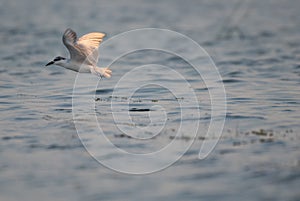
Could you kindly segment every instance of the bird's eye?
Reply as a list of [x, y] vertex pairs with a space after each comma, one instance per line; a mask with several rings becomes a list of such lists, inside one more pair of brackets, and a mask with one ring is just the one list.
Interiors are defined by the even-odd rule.
[[64, 59], [66, 58], [62, 57], [59, 56], [55, 58], [54, 61], [55, 61], [66, 60]]

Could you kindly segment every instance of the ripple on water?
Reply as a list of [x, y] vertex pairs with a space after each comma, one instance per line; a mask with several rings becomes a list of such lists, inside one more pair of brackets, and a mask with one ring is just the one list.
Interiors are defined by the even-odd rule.
[[[67, 1], [7, 0], [3, 5], [0, 14], [3, 24], [0, 30], [1, 45], [0, 52], [1, 57], [0, 104], [1, 115], [0, 152], [1, 161], [0, 168], [0, 197], [7, 200], [36, 200], [39, 196], [46, 200], [121, 200], [126, 197], [130, 200], [247, 200], [299, 200], [300, 169], [299, 150], [299, 127], [300, 41], [299, 10], [300, 1], [289, 0], [285, 1], [276, 0], [263, 2], [257, 1], [179, 1], [175, 3], [156, 3], [151, 4], [147, 1], [111, 1], [107, 4], [76, 0], [72, 5], [73, 15], [66, 15]], [[135, 67], [152, 63], [168, 66], [183, 75], [193, 88], [200, 102], [201, 117], [200, 121], [199, 134], [191, 148], [179, 161], [166, 170], [146, 176], [133, 178], [127, 175], [117, 174], [96, 163], [84, 149], [79, 141], [73, 121], [72, 110], [72, 92], [75, 74], [64, 69], [44, 68], [45, 63], [58, 53], [68, 54], [61, 42], [61, 34], [70, 22], [78, 23], [78, 35], [84, 34], [94, 26], [106, 27], [108, 35], [106, 41], [116, 33], [150, 24], [156, 27], [176, 27], [176, 31], [186, 34], [206, 47], [222, 76], [228, 98], [225, 128], [217, 145], [211, 154], [204, 160], [199, 160], [198, 156], [203, 140], [215, 139], [211, 136], [203, 136], [210, 125], [211, 115], [210, 91], [199, 75], [180, 57], [159, 51], [140, 51], [121, 58], [112, 65], [114, 76], [110, 79], [102, 79], [98, 86], [86, 86], [87, 92], [83, 90], [83, 95], [95, 95], [97, 118], [107, 138], [124, 150], [133, 153], [158, 150], [174, 141], [181, 146], [193, 140], [187, 129], [183, 135], [176, 135], [181, 123], [189, 123], [198, 120], [191, 117], [181, 117], [180, 101], [190, 101], [185, 97], [175, 97], [168, 91], [151, 86], [137, 91], [131, 98], [126, 92], [131, 90], [136, 78], [144, 81], [146, 77], [166, 84], [170, 84], [169, 73], [156, 74], [150, 70], [125, 82], [120, 88], [125, 94], [113, 96], [115, 81]], [[112, 116], [111, 102], [116, 103], [116, 109], [120, 114], [121, 122], [134, 131], [137, 126], [144, 127], [150, 124], [149, 113], [157, 113], [151, 106], [158, 105], [165, 109], [167, 116], [166, 126], [162, 133], [146, 141], [134, 139], [136, 137], [152, 137], [153, 133], [139, 133], [129, 136], [119, 130]], [[172, 40], [162, 40], [159, 35], [148, 40], [158, 42], [167, 47], [175, 48], [186, 53], [195, 51], [182, 43]], [[94, 140], [91, 133], [98, 134], [88, 117], [80, 116], [77, 120], [85, 129], [84, 140], [88, 142]], [[98, 147], [104, 158], [115, 158], [119, 156], [105, 147]], [[99, 63], [112, 61], [116, 59], [109, 55], [102, 59]], [[116, 46], [109, 49], [113, 54], [124, 47]], [[125, 122], [129, 112], [132, 119], [132, 124]], [[177, 88], [181, 90], [181, 83], [173, 80]], [[27, 14], [29, 9], [34, 10], [34, 15]], [[223, 31], [218, 39], [218, 29]], [[163, 157], [156, 160], [162, 163]]]
[[219, 81], [226, 84], [227, 83], [236, 83], [245, 82], [241, 79], [236, 79], [230, 78], [228, 79], [224, 79], [221, 81]]
[[265, 120], [265, 117], [261, 116], [252, 116], [242, 115], [238, 115], [227, 113], [226, 115], [226, 119], [235, 119], [239, 120], [240, 118], [240, 120], [245, 119], [252, 119]]

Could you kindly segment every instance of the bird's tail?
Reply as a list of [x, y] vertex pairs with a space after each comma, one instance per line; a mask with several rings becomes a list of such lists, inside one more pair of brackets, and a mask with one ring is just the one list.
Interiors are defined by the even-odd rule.
[[96, 67], [98, 68], [93, 68], [91, 72], [91, 73], [96, 75], [100, 77], [110, 78], [112, 73], [112, 72], [108, 67], [104, 68], [102, 68]]

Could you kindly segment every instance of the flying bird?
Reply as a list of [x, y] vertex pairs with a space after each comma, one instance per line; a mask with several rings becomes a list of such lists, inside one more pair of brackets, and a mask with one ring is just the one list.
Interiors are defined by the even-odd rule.
[[53, 60], [46, 64], [46, 66], [52, 65], [56, 65], [81, 73], [91, 73], [97, 76], [101, 77], [110, 78], [112, 71], [108, 68], [101, 68], [97, 66], [98, 59], [99, 53], [98, 49], [100, 44], [105, 36], [105, 33], [94, 32], [86, 34], [79, 38], [77, 38], [77, 34], [72, 29], [68, 28], [64, 33], [62, 39], [63, 43], [68, 50], [71, 58], [67, 59], [61, 56], [57, 56]]

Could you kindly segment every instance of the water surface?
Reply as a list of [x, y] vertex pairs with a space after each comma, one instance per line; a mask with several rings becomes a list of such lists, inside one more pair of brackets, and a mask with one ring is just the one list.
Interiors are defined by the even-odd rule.
[[[0, 3], [1, 28], [0, 32], [1, 44], [0, 53], [1, 57], [0, 70], [1, 105], [0, 166], [0, 196], [1, 200], [71, 200], [234, 200], [299, 200], [300, 168], [299, 138], [300, 74], [300, 30], [299, 1], [232, 1], [175, 1], [169, 2], [151, 1], [110, 1], [103, 2], [91, 0], [85, 1], [75, 1], [5, 0]], [[114, 72], [114, 78], [100, 81], [96, 91], [92, 88], [88, 91], [95, 94], [95, 103], [97, 118], [107, 136], [116, 146], [135, 153], [145, 153], [162, 147], [174, 140], [174, 134], [181, 120], [178, 100], [169, 91], [154, 85], [143, 87], [132, 97], [123, 96], [117, 97], [112, 96], [114, 83], [131, 67], [153, 63], [169, 66], [188, 76], [188, 80], [193, 86], [200, 100], [201, 124], [197, 139], [190, 149], [180, 160], [170, 167], [154, 174], [139, 176], [126, 175], [109, 170], [98, 163], [86, 152], [76, 132], [72, 114], [72, 92], [76, 74], [57, 67], [43, 68], [48, 61], [58, 55], [66, 56], [67, 52], [61, 42], [61, 36], [66, 27], [71, 27], [81, 35], [91, 31], [105, 31], [108, 38], [128, 30], [147, 27], [170, 29], [186, 35], [200, 44], [212, 57], [223, 79], [227, 97], [227, 109], [225, 127], [219, 143], [211, 154], [204, 160], [198, 160], [198, 154], [203, 140], [202, 136], [209, 120], [209, 105], [208, 90], [199, 78], [185, 61], [168, 54], [151, 51], [147, 51], [131, 54], [110, 66]], [[159, 108], [152, 107], [159, 105], [168, 112], [168, 122], [161, 134], [148, 141], [139, 141], [122, 134], [113, 122], [110, 105], [113, 99], [122, 110], [122, 105], [129, 101], [129, 112], [136, 125], [127, 125], [134, 130], [135, 126], [144, 126], [149, 124], [148, 113], [163, 114]], [[166, 76], [148, 73], [154, 79], [168, 82]], [[92, 124], [87, 117], [80, 122], [88, 128]], [[138, 137], [147, 138], [152, 134], [142, 133], [135, 133]], [[176, 139], [183, 144], [189, 142], [189, 138]], [[176, 44], [166, 41], [159, 41], [169, 47]], [[114, 157], [103, 147], [102, 151], [109, 157]], [[193, 122], [195, 119], [183, 118], [183, 122]], [[182, 51], [193, 51], [182, 45]], [[94, 129], [86, 129], [87, 137]], [[105, 61], [114, 59], [109, 57], [100, 58]], [[146, 79], [142, 76], [138, 79]]]

